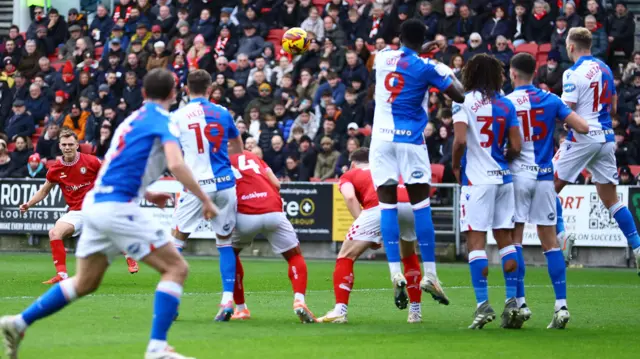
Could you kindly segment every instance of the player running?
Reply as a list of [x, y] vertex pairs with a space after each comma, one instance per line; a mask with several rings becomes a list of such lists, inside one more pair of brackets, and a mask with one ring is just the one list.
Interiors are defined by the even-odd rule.
[[[500, 94], [503, 83], [502, 72], [502, 63], [494, 57], [484, 54], [474, 56], [466, 65], [463, 74], [463, 84], [467, 92], [463, 104], [457, 103], [453, 105], [454, 139], [452, 158], [452, 165], [454, 173], [462, 187], [460, 205], [460, 226], [462, 231], [467, 233], [467, 244], [471, 277], [477, 302], [475, 317], [470, 329], [479, 329], [495, 319], [495, 313], [488, 301], [488, 264], [485, 248], [487, 231], [492, 230], [499, 248], [505, 280], [506, 290], [505, 306], [502, 316], [502, 327], [513, 327], [518, 313], [516, 300], [517, 280], [517, 254], [511, 238], [511, 230], [514, 226], [514, 191], [511, 173], [506, 159], [513, 159], [519, 154], [521, 147], [520, 133], [515, 109], [512, 103]], [[507, 138], [509, 143], [505, 157], [505, 148]]]
[[[380, 229], [380, 207], [370, 171], [368, 148], [362, 147], [352, 153], [350, 157], [352, 162], [351, 169], [340, 178], [339, 188], [345, 200], [348, 209], [355, 220], [346, 236], [337, 259], [333, 276], [334, 292], [336, 300], [335, 308], [319, 319], [318, 322], [331, 323], [346, 323], [349, 298], [354, 284], [354, 274], [353, 270], [354, 262], [369, 248], [379, 248], [381, 240]], [[401, 185], [398, 189], [398, 199], [399, 223], [401, 235], [400, 247], [404, 269], [404, 275], [408, 280], [407, 292], [409, 297], [404, 296], [399, 298], [402, 303], [396, 303], [399, 307], [406, 308], [408, 300], [410, 304], [408, 323], [418, 323], [422, 321], [421, 312], [421, 291], [419, 285], [421, 278], [420, 263], [415, 252], [415, 246], [416, 236], [414, 228], [414, 217], [405, 187]]]
[[386, 50], [379, 52], [375, 59], [376, 76], [374, 121], [371, 145], [371, 174], [376, 187], [381, 211], [381, 231], [393, 283], [396, 304], [402, 296], [406, 297], [405, 289], [408, 282], [401, 272], [399, 243], [400, 233], [398, 225], [397, 188], [400, 176], [404, 179], [415, 216], [415, 231], [422, 256], [425, 273], [420, 286], [442, 304], [448, 304], [448, 300], [441, 286], [436, 273], [435, 256], [435, 234], [431, 214], [429, 192], [431, 173], [428, 154], [423, 135], [423, 131], [428, 121], [428, 99], [427, 92], [430, 86], [435, 87], [456, 101], [463, 101], [464, 97], [460, 85], [448, 67], [419, 57], [426, 31], [423, 23], [415, 18], [402, 23], [400, 39], [403, 45], [399, 50]]
[[177, 179], [195, 196], [203, 202], [202, 208], [205, 219], [212, 218], [218, 211], [209, 198], [200, 188], [183, 160], [177, 137], [178, 129], [171, 124], [167, 110], [175, 97], [174, 79], [170, 71], [163, 69], [156, 69], [149, 72], [143, 80], [143, 94], [147, 103], [127, 118], [117, 129], [94, 188], [85, 198], [83, 209], [84, 229], [77, 247], [78, 267], [76, 275], [55, 285], [19, 315], [0, 317], [0, 326], [9, 358], [17, 358], [18, 347], [27, 327], [37, 320], [44, 318], [57, 312], [78, 298], [88, 295], [97, 289], [114, 255], [125, 250], [133, 257], [143, 261], [161, 273], [161, 280], [156, 288], [151, 336], [145, 355], [145, 359], [186, 359], [167, 345], [167, 334], [178, 306], [188, 272], [187, 263], [170, 242], [169, 238], [159, 226], [139, 208], [137, 201], [140, 196], [162, 208], [170, 198], [169, 194], [145, 192], [148, 185], [162, 175], [167, 166]]
[[[70, 210], [57, 220], [54, 226], [49, 232], [50, 243], [53, 260], [57, 274], [42, 284], [54, 284], [68, 278], [66, 263], [66, 251], [64, 245], [64, 239], [80, 235], [83, 223], [81, 211], [82, 203], [87, 192], [92, 189], [100, 168], [101, 164], [98, 158], [94, 156], [78, 152], [78, 142], [77, 135], [68, 128], [62, 128], [59, 137], [59, 146], [62, 153], [62, 158], [56, 161], [54, 165], [48, 170], [45, 183], [28, 202], [21, 205], [20, 210], [24, 213], [47, 197], [57, 183]], [[138, 272], [138, 263], [132, 258], [126, 255], [129, 272], [133, 274]]]
[[[241, 138], [232, 117], [224, 107], [212, 103], [208, 100], [211, 90], [212, 81], [210, 74], [203, 70], [191, 71], [186, 79], [191, 101], [187, 105], [173, 113], [171, 118], [180, 130], [180, 141], [187, 165], [193, 172], [197, 182], [221, 211], [211, 222], [220, 255], [220, 269], [223, 286], [223, 293], [219, 311], [215, 317], [215, 321], [228, 321], [233, 314], [233, 291], [236, 273], [236, 261], [231, 242], [231, 235], [235, 226], [237, 206], [235, 180], [228, 154], [241, 153], [243, 147]], [[202, 219], [202, 204], [194, 194], [187, 192], [181, 194], [174, 211], [172, 235], [177, 249], [181, 251], [189, 235], [195, 231]]]
[[521, 53], [512, 57], [510, 65], [510, 77], [515, 90], [506, 97], [513, 103], [521, 127], [522, 145], [521, 153], [510, 165], [515, 195], [515, 228], [513, 232], [513, 240], [517, 251], [518, 267], [518, 282], [516, 296], [519, 313], [515, 326], [519, 328], [532, 314], [526, 303], [524, 284], [525, 266], [522, 248], [524, 226], [527, 222], [536, 225], [539, 238], [547, 261], [548, 271], [556, 297], [554, 316], [549, 328], [563, 329], [570, 318], [566, 301], [566, 268], [561, 249], [556, 238], [555, 228], [556, 222], [556, 194], [553, 184], [553, 166], [552, 162], [556, 119], [560, 120], [575, 131], [584, 134], [590, 130], [587, 122], [570, 109], [554, 94], [536, 88], [531, 84], [536, 68], [536, 59], [528, 53]]
[[288, 275], [291, 281], [294, 293], [293, 311], [303, 323], [315, 323], [315, 317], [305, 303], [305, 296], [307, 284], [307, 266], [301, 251], [297, 237], [293, 227], [282, 210], [282, 200], [279, 193], [280, 183], [266, 163], [257, 156], [249, 151], [244, 151], [240, 154], [231, 155], [231, 163], [235, 172], [238, 206], [236, 227], [232, 235], [233, 248], [236, 254], [236, 278], [234, 292], [234, 300], [237, 308], [231, 319], [242, 320], [250, 318], [250, 313], [245, 303], [243, 282], [244, 272], [239, 255], [242, 249], [250, 245], [257, 234], [264, 234], [271, 245], [274, 253], [281, 254], [287, 261], [289, 265]]
[[[640, 276], [640, 241], [633, 217], [629, 210], [618, 198], [616, 188], [618, 181], [618, 175], [615, 157], [615, 147], [611, 116], [617, 112], [617, 95], [612, 71], [605, 63], [591, 55], [592, 34], [587, 28], [575, 27], [570, 30], [567, 37], [566, 46], [569, 58], [576, 63], [563, 73], [563, 89], [562, 100], [590, 125], [588, 134], [577, 134], [572, 130], [568, 132], [567, 139], [560, 147], [554, 159], [556, 193], [560, 193], [567, 183], [573, 183], [585, 167], [592, 175], [599, 197], [619, 226], [633, 250], [638, 272]], [[558, 216], [557, 233], [564, 233], [561, 202], [557, 198]], [[570, 250], [565, 260], [570, 260]]]

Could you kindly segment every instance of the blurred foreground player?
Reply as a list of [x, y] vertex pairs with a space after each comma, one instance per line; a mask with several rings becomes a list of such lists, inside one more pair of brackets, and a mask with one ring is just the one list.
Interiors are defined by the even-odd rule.
[[[488, 264], [485, 248], [487, 231], [492, 230], [497, 243], [502, 261], [506, 290], [506, 300], [502, 318], [502, 327], [508, 328], [515, 326], [518, 310], [516, 298], [517, 284], [517, 252], [512, 242], [511, 231], [514, 227], [514, 192], [511, 174], [507, 160], [517, 157], [521, 149], [520, 130], [515, 109], [512, 103], [500, 94], [503, 82], [501, 62], [494, 57], [484, 54], [474, 56], [466, 65], [463, 71], [463, 83], [466, 93], [464, 103], [455, 103], [452, 108], [454, 127], [454, 139], [452, 159], [452, 167], [458, 182], [462, 185], [460, 204], [460, 223], [461, 231], [466, 232], [471, 276], [477, 302], [477, 308], [470, 329], [480, 329], [487, 323], [495, 320], [495, 313], [488, 301]], [[505, 157], [507, 138], [510, 143]]]
[[248, 151], [244, 151], [240, 154], [231, 155], [231, 163], [235, 172], [238, 205], [236, 226], [232, 236], [233, 247], [236, 254], [236, 278], [234, 292], [234, 300], [237, 308], [231, 319], [250, 319], [250, 313], [245, 303], [243, 282], [244, 272], [239, 255], [242, 249], [250, 245], [257, 234], [263, 234], [269, 242], [274, 253], [281, 254], [287, 261], [289, 265], [288, 274], [292, 284], [294, 293], [293, 311], [303, 323], [315, 323], [315, 317], [305, 304], [305, 296], [307, 284], [307, 266], [301, 251], [297, 237], [293, 227], [282, 210], [282, 200], [279, 193], [280, 183], [266, 163], [254, 154]]
[[177, 136], [178, 130], [170, 122], [167, 110], [175, 97], [174, 82], [171, 72], [164, 69], [158, 69], [148, 72], [143, 81], [143, 92], [146, 102], [144, 106], [130, 115], [117, 129], [94, 188], [85, 198], [83, 212], [85, 227], [77, 247], [78, 267], [76, 275], [57, 284], [39, 298], [20, 315], [0, 317], [0, 326], [8, 357], [17, 358], [18, 347], [28, 326], [38, 320], [54, 314], [76, 299], [94, 292], [98, 287], [114, 255], [125, 250], [132, 256], [147, 263], [161, 274], [161, 280], [156, 288], [151, 336], [144, 359], [186, 359], [182, 355], [175, 353], [167, 343], [167, 333], [173, 321], [183, 290], [183, 285], [188, 273], [188, 266], [184, 259], [170, 242], [169, 238], [159, 226], [141, 210], [136, 200], [143, 196], [162, 209], [170, 198], [169, 194], [145, 192], [148, 185], [161, 176], [167, 167], [182, 184], [203, 202], [202, 210], [205, 218], [209, 219], [215, 216], [217, 209], [206, 194], [201, 189], [184, 163]]
[[396, 305], [401, 297], [407, 297], [405, 292], [407, 281], [401, 272], [399, 243], [400, 231], [398, 224], [397, 189], [400, 177], [404, 179], [415, 216], [415, 230], [422, 257], [425, 273], [420, 286], [436, 300], [445, 305], [449, 303], [437, 277], [435, 259], [435, 235], [429, 199], [431, 175], [428, 153], [423, 134], [428, 121], [428, 89], [433, 86], [457, 102], [464, 99], [462, 88], [450, 69], [445, 64], [437, 64], [428, 59], [422, 59], [418, 55], [425, 40], [426, 30], [421, 20], [411, 19], [402, 23], [400, 38], [403, 46], [397, 50], [382, 50], [375, 57], [376, 76], [374, 121], [371, 144], [371, 175], [377, 190], [381, 215], [381, 232], [390, 270]]
[[[318, 319], [319, 322], [332, 323], [346, 323], [349, 298], [354, 282], [354, 274], [353, 270], [354, 262], [369, 248], [379, 248], [381, 240], [380, 229], [380, 209], [378, 200], [371, 176], [369, 161], [369, 150], [365, 147], [354, 151], [351, 155], [352, 167], [340, 179], [340, 190], [345, 200], [348, 209], [355, 220], [350, 229], [339, 253], [333, 277], [334, 291], [336, 302], [335, 307], [324, 316]], [[422, 321], [421, 312], [421, 295], [420, 282], [421, 278], [420, 263], [415, 251], [416, 234], [414, 228], [414, 217], [405, 187], [401, 185], [398, 189], [398, 207], [400, 234], [400, 247], [402, 259], [404, 266], [404, 275], [408, 282], [407, 288], [408, 296], [397, 298], [403, 303], [395, 303], [399, 307], [406, 308], [408, 299], [410, 303], [408, 323], [418, 323]]]
[[539, 239], [547, 261], [548, 271], [556, 296], [554, 317], [548, 328], [564, 328], [570, 319], [566, 301], [566, 268], [561, 248], [556, 237], [556, 194], [553, 182], [554, 176], [553, 159], [554, 137], [556, 121], [560, 120], [573, 130], [584, 135], [589, 129], [588, 123], [573, 111], [556, 95], [539, 89], [532, 85], [536, 67], [536, 59], [528, 53], [519, 53], [511, 59], [510, 78], [515, 88], [507, 97], [514, 105], [521, 128], [522, 148], [519, 156], [510, 164], [513, 180], [515, 203], [515, 228], [513, 232], [513, 240], [516, 247], [518, 260], [518, 283], [516, 297], [519, 313], [515, 326], [519, 328], [532, 314], [525, 301], [525, 287], [524, 283], [525, 265], [522, 250], [523, 237], [525, 222], [536, 225]]
[[[49, 236], [52, 255], [56, 271], [56, 275], [42, 284], [54, 284], [68, 278], [66, 263], [66, 253], [64, 245], [64, 239], [80, 235], [83, 223], [81, 211], [83, 201], [86, 195], [93, 187], [101, 165], [99, 159], [94, 156], [78, 152], [78, 142], [77, 135], [68, 128], [63, 128], [59, 136], [59, 146], [63, 156], [48, 170], [45, 183], [28, 202], [21, 205], [20, 210], [24, 213], [47, 197], [57, 183], [70, 210], [57, 220], [54, 226], [49, 232]], [[126, 255], [129, 272], [133, 274], [138, 272], [138, 263], [132, 258]]]

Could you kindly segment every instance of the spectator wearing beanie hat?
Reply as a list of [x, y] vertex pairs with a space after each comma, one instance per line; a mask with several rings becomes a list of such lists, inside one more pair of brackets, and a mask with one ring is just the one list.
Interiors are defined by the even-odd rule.
[[37, 51], [44, 56], [48, 56], [53, 55], [56, 47], [53, 43], [53, 40], [47, 36], [47, 29], [43, 26], [39, 26], [36, 33], [36, 37], [35, 42], [36, 40]]
[[559, 96], [562, 94], [562, 78], [565, 68], [561, 65], [560, 60], [561, 59], [560, 54], [557, 50], [551, 50], [548, 55], [546, 64], [542, 66], [538, 69], [535, 84], [541, 88], [549, 91]]
[[215, 66], [212, 55], [210, 54], [211, 50], [209, 46], [207, 45], [204, 37], [199, 33], [194, 40], [194, 44], [187, 53], [187, 62], [190, 67], [194, 67], [197, 69], [204, 69], [209, 71], [211, 66]]
[[87, 20], [84, 14], [79, 13], [78, 9], [76, 8], [72, 8], [68, 10], [67, 23], [68, 26], [78, 25], [81, 28], [83, 35], [87, 35], [88, 27], [89, 29], [88, 25]]
[[237, 42], [236, 35], [232, 33], [232, 29], [229, 25], [223, 24], [218, 27], [218, 36], [214, 43], [213, 51], [216, 58], [223, 56], [227, 58], [234, 58], [238, 48], [238, 44]]
[[249, 109], [254, 108], [259, 108], [261, 118], [273, 112], [275, 101], [272, 96], [272, 89], [270, 85], [265, 82], [260, 85], [258, 89], [259, 91], [259, 96], [250, 101], [244, 114], [246, 116], [242, 118], [249, 118]]
[[239, 40], [238, 53], [241, 54], [247, 54], [251, 60], [260, 55], [264, 49], [265, 43], [264, 39], [256, 34], [256, 26], [252, 23], [246, 23], [243, 27], [244, 36]]
[[69, 96], [68, 98], [76, 98], [77, 92], [77, 82], [72, 63], [68, 59], [65, 63], [62, 68], [62, 75], [60, 79], [56, 81], [52, 87], [52, 90], [55, 92], [61, 90]]
[[157, 41], [154, 45], [154, 53], [149, 56], [146, 67], [147, 71], [151, 71], [152, 69], [159, 68], [167, 68], [169, 63], [169, 57], [167, 53], [166, 54], [165, 43], [162, 41]]
[[[191, 33], [189, 23], [181, 19], [177, 24], [176, 28], [177, 32], [170, 32], [169, 35], [171, 38], [170, 42], [169, 49], [172, 53], [174, 53], [179, 50], [186, 53], [192, 46], [196, 35]], [[181, 47], [177, 48], [179, 44]]]
[[33, 153], [28, 157], [28, 161], [27, 165], [23, 167], [20, 171], [17, 172], [15, 177], [40, 178], [46, 178], [47, 170], [45, 166], [41, 160], [39, 153]]
[[165, 34], [162, 32], [162, 28], [158, 25], [156, 24], [151, 27], [151, 37], [147, 43], [145, 50], [149, 53], [152, 54], [154, 53], [154, 48], [155, 44], [159, 41], [163, 42], [165, 44], [165, 48], [169, 41]]

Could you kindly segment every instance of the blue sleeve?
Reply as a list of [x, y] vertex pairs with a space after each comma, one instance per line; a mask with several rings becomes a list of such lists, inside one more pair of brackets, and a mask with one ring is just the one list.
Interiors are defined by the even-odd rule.
[[431, 86], [435, 87], [442, 92], [452, 85], [453, 81], [449, 74], [439, 70], [431, 63], [427, 63], [423, 65], [422, 77], [426, 79]]
[[180, 133], [178, 128], [175, 124], [171, 122], [168, 117], [161, 121], [157, 121], [158, 124], [156, 128], [156, 133], [160, 139], [163, 145], [169, 142], [174, 142], [179, 144], [180, 143], [178, 138]]
[[509, 110], [507, 114], [507, 124], [508, 122], [507, 130], [512, 127], [519, 127], [520, 123], [518, 119], [515, 107], [511, 102], [511, 101], [505, 99], [504, 103], [507, 103]]
[[557, 112], [557, 118], [562, 121], [564, 121], [572, 112], [572, 110], [561, 100], [557, 96], [553, 96], [554, 100], [556, 103], [557, 109], [556, 114]]
[[228, 119], [229, 124], [228, 129], [228, 137], [229, 139], [236, 138], [240, 135], [231, 115], [227, 110], [226, 112], [226, 116]]

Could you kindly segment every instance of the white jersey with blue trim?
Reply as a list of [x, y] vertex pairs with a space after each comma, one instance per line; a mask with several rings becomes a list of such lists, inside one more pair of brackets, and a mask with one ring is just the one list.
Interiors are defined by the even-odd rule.
[[612, 98], [616, 93], [613, 76], [610, 68], [602, 61], [592, 56], [581, 56], [573, 66], [565, 71], [563, 75], [563, 86], [562, 101], [576, 104], [575, 110], [578, 115], [586, 120], [589, 126], [589, 134], [579, 134], [572, 131], [568, 132], [567, 140], [574, 142], [592, 142], [601, 143], [614, 141], [614, 133], [610, 114]]
[[131, 202], [142, 198], [148, 186], [160, 177], [167, 167], [163, 144], [173, 141], [178, 144], [179, 129], [169, 121], [169, 112], [157, 104], [150, 102], [145, 104], [138, 110], [132, 113], [116, 130], [92, 192], [95, 203], [106, 202]]
[[466, 186], [477, 185], [512, 183], [512, 176], [504, 152], [510, 127], [518, 126], [515, 108], [511, 102], [501, 95], [497, 95], [492, 99], [485, 98], [480, 92], [473, 91], [466, 94], [464, 103], [454, 103], [452, 110], [454, 124], [459, 122], [467, 124], [466, 149], [461, 162], [461, 170], [462, 184]]
[[429, 59], [420, 58], [416, 52], [405, 47], [395, 50], [383, 50], [376, 55], [375, 60], [376, 77], [374, 122], [372, 132], [372, 138], [383, 141], [418, 144], [424, 144], [423, 132], [428, 120], [428, 89], [432, 86], [441, 91], [446, 90], [453, 82], [452, 78], [453, 74], [452, 70], [443, 64], [439, 64]]
[[233, 173], [228, 153], [228, 139], [237, 138], [239, 134], [232, 117], [226, 108], [212, 103], [204, 98], [195, 98], [185, 106], [171, 113], [171, 120], [179, 129], [179, 138], [184, 154], [185, 162], [202, 188], [208, 192], [220, 191], [235, 186], [235, 177]]
[[520, 127], [522, 139], [522, 148], [519, 156], [509, 165], [513, 175], [540, 180], [553, 180], [554, 169], [552, 161], [554, 153], [554, 136], [557, 120], [564, 121], [573, 111], [556, 95], [537, 88], [531, 85], [517, 87], [507, 98], [514, 104]]

